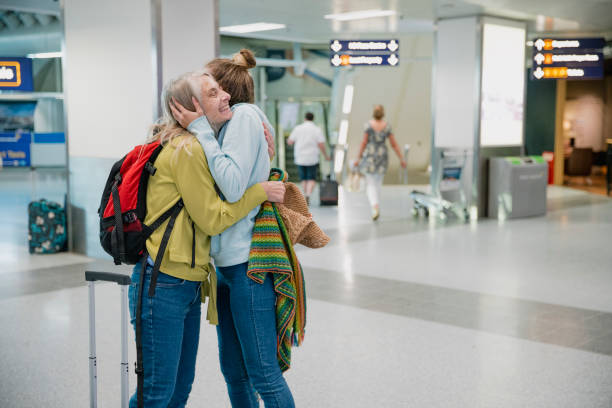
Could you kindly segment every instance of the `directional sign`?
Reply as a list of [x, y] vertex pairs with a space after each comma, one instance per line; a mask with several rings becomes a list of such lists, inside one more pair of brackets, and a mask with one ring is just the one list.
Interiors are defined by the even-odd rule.
[[334, 54], [330, 59], [330, 64], [336, 67], [345, 66], [397, 66], [399, 63], [399, 56], [396, 54], [366, 54], [368, 55], [360, 54]]
[[534, 41], [533, 57], [532, 79], [538, 80], [545, 79], [601, 79], [603, 76], [603, 67], [604, 61], [603, 48], [606, 41], [602, 38], [572, 39], [547, 39], [539, 38]]
[[399, 40], [395, 39], [389, 40], [330, 40], [330, 64], [335, 67], [348, 66], [397, 66], [399, 63]]
[[576, 50], [577, 49], [602, 49], [605, 45], [605, 39], [603, 38], [566, 39], [545, 39], [539, 38], [534, 41], [534, 48], [538, 51], [554, 51], [572, 49]]
[[538, 80], [543, 79], [583, 79], [587, 78], [591, 79], [600, 77], [602, 74], [600, 69], [596, 67], [573, 68], [563, 67], [537, 67], [533, 72], [533, 77]]
[[330, 50], [334, 53], [341, 53], [345, 54], [353, 52], [359, 53], [368, 52], [396, 52], [399, 48], [399, 40], [395, 39], [389, 40], [330, 40]]

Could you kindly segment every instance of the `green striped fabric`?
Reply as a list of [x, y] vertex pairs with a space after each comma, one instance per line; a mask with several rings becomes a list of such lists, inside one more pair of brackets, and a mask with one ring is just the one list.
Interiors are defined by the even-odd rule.
[[[285, 371], [290, 368], [292, 346], [299, 346], [303, 343], [306, 320], [306, 300], [304, 280], [301, 267], [296, 256], [284, 223], [275, 204], [266, 201], [262, 206], [256, 218], [248, 264], [247, 275], [256, 282], [263, 283], [268, 273], [272, 273], [276, 295], [277, 347], [277, 357], [281, 370]], [[287, 175], [283, 170], [272, 168], [270, 177], [271, 181], [287, 181]]]

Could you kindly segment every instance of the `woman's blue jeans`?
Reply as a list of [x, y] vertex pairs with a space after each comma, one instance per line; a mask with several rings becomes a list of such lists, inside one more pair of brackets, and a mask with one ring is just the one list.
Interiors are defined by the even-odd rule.
[[[150, 408], [185, 407], [194, 380], [196, 359], [199, 340], [201, 309], [201, 283], [179, 279], [163, 273], [159, 272], [154, 298], [148, 296], [152, 267], [148, 264], [145, 273], [142, 310], [142, 342], [144, 377], [144, 406]], [[139, 282], [142, 266], [139, 262], [134, 268], [129, 293], [131, 322], [135, 329]], [[135, 393], [130, 400], [130, 408], [137, 408], [137, 398]]]
[[233, 408], [251, 408], [259, 406], [255, 390], [262, 397], [266, 408], [293, 408], [295, 404], [290, 390], [283, 376], [277, 361], [277, 340], [275, 304], [276, 298], [272, 276], [268, 275], [263, 284], [259, 284], [247, 277], [247, 263], [237, 265], [217, 268], [217, 302], [219, 318], [217, 329], [221, 369], [227, 385], [230, 400]]

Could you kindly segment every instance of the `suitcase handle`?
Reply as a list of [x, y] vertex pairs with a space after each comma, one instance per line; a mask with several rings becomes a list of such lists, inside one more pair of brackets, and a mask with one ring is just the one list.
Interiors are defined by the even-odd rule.
[[95, 322], [95, 281], [105, 281], [118, 283], [121, 287], [121, 393], [121, 408], [127, 408], [129, 404], [129, 379], [128, 375], [129, 371], [127, 338], [128, 318], [128, 291], [126, 287], [131, 283], [131, 277], [128, 275], [115, 273], [105, 272], [85, 271], [85, 278], [88, 282], [89, 290], [89, 338], [90, 342], [89, 347], [90, 408], [97, 408], [97, 368]]
[[131, 282], [131, 278], [129, 275], [113, 273], [108, 272], [104, 272], [86, 271], [85, 276], [86, 281], [91, 281], [89, 282], [98, 281], [102, 281], [115, 282], [120, 285], [124, 286], [125, 285], [129, 285]]

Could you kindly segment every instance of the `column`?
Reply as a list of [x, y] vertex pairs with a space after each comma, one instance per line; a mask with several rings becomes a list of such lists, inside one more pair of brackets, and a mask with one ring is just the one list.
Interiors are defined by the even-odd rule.
[[106, 257], [99, 243], [97, 210], [105, 181], [112, 165], [136, 145], [145, 142], [148, 129], [158, 116], [161, 87], [167, 80], [184, 72], [199, 69], [218, 52], [217, 0], [132, 0], [128, 2], [120, 0], [64, 0], [63, 7], [65, 36], [64, 53], [64, 74], [69, 164], [69, 199], [72, 205], [71, 219], [73, 250], [92, 256]]
[[[437, 24], [434, 57], [434, 75], [432, 109], [432, 166], [431, 183], [433, 191], [452, 201], [464, 201], [472, 218], [486, 215], [487, 180], [487, 161], [489, 157], [521, 154], [523, 150], [523, 121], [525, 83], [525, 24], [517, 21], [478, 16], [439, 20]], [[460, 181], [453, 180], [453, 176], [459, 176], [457, 168], [461, 168]]]

